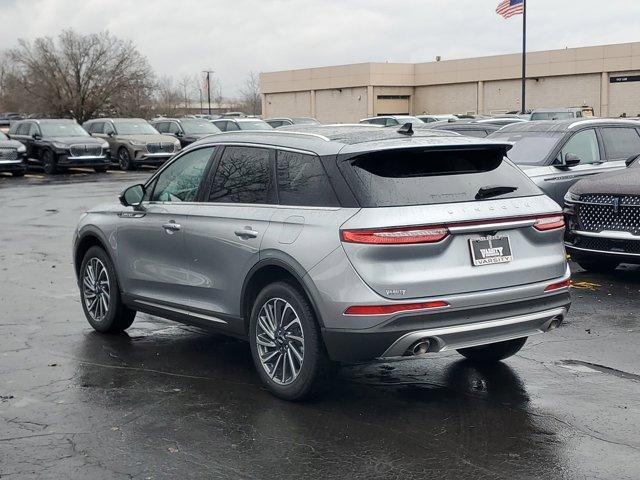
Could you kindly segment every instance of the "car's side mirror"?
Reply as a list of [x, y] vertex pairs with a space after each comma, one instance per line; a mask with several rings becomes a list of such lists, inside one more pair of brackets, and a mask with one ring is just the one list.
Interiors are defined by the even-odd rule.
[[42, 137], [40, 133], [33, 133], [32, 136], [33, 139], [36, 140], [40, 140]]
[[640, 158], [640, 155], [633, 155], [631, 156], [625, 160], [625, 165], [628, 167], [633, 164], [636, 160]]
[[177, 131], [175, 134], [176, 137], [183, 137], [184, 135], [185, 134], [181, 131]]
[[109, 131], [107, 134], [108, 137], [112, 137], [115, 136], [115, 132], [113, 131]]
[[120, 203], [124, 206], [138, 206], [141, 204], [145, 194], [145, 188], [143, 184], [138, 184], [129, 187], [122, 192], [119, 197]]
[[568, 153], [561, 157], [557, 160], [555, 165], [558, 169], [562, 170], [566, 170], [577, 165], [581, 162], [581, 158], [577, 155], [572, 153]]

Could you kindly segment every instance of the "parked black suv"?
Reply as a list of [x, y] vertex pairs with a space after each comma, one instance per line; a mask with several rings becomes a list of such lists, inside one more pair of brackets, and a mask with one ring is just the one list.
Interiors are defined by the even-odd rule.
[[620, 263], [640, 264], [640, 160], [638, 156], [631, 156], [627, 161], [628, 167], [624, 170], [583, 179], [572, 186], [565, 197], [565, 214], [567, 222], [566, 241], [566, 248], [573, 260], [586, 270], [601, 273], [615, 270]]
[[61, 168], [72, 167], [91, 167], [97, 172], [106, 172], [109, 165], [109, 145], [104, 140], [93, 138], [74, 120], [62, 119], [30, 120], [13, 122], [9, 132], [10, 139], [21, 141], [25, 145], [28, 161], [42, 165], [46, 174], [56, 174]]
[[0, 172], [10, 172], [15, 176], [23, 176], [26, 171], [26, 149], [24, 145], [17, 141], [9, 139], [4, 133], [0, 132]]
[[150, 121], [151, 125], [156, 128], [159, 133], [171, 135], [177, 138], [183, 148], [199, 139], [212, 134], [221, 133], [220, 129], [206, 119], [194, 118], [163, 118]]

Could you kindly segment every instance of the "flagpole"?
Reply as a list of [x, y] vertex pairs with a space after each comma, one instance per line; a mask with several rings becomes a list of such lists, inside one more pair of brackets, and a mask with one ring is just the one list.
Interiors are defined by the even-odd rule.
[[522, 58], [522, 76], [521, 83], [522, 81], [521, 90], [521, 111], [524, 115], [526, 107], [526, 0], [523, 0], [523, 35]]

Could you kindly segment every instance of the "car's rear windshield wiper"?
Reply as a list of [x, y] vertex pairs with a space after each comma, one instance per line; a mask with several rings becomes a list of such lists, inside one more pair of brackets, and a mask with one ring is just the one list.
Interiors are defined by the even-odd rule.
[[516, 191], [519, 187], [509, 186], [486, 186], [480, 188], [476, 194], [475, 198], [478, 200], [502, 195]]

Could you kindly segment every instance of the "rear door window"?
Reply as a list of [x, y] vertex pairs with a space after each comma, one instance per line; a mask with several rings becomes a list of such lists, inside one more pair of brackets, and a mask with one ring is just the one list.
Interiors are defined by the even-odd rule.
[[253, 147], [226, 147], [217, 166], [208, 198], [209, 202], [253, 204], [275, 204], [275, 191], [272, 179], [273, 170], [272, 157], [273, 150]]
[[613, 127], [604, 127], [602, 130], [602, 135], [608, 160], [625, 160], [633, 155], [640, 155], [640, 136], [635, 128]]
[[435, 204], [476, 201], [476, 196], [481, 188], [494, 186], [515, 187], [514, 191], [492, 198], [499, 199], [538, 195], [542, 192], [521, 170], [503, 157], [505, 149], [487, 148], [452, 150], [434, 150], [417, 148], [380, 151], [355, 156], [338, 162], [340, 168], [362, 207], [381, 207]]
[[18, 135], [28, 135], [29, 133], [30, 128], [30, 124], [28, 123], [23, 123], [18, 126], [16, 133]]
[[287, 151], [277, 151], [277, 179], [279, 205], [329, 207], [338, 207], [339, 203], [319, 157], [313, 155]]
[[153, 124], [153, 125], [159, 133], [165, 133], [167, 132], [168, 122], [158, 122], [160, 123]]
[[573, 135], [562, 148], [561, 153], [563, 160], [567, 154], [574, 154], [581, 158], [581, 164], [590, 164], [602, 162], [596, 133], [595, 129], [587, 129], [578, 132]]

